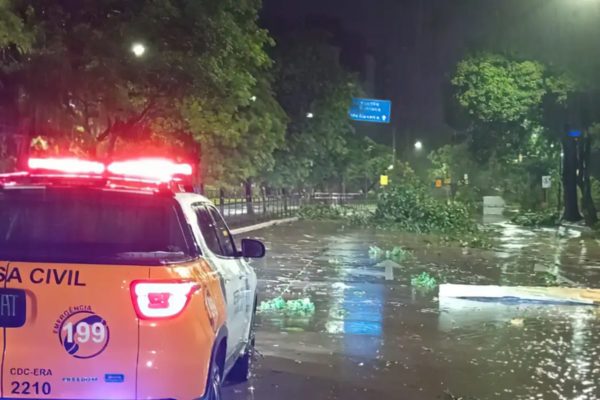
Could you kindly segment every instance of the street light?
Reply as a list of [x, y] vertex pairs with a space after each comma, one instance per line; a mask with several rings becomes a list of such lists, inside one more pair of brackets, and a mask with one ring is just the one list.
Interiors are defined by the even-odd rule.
[[420, 141], [416, 141], [414, 145], [415, 150], [418, 151], [422, 150], [423, 148], [423, 143]]
[[141, 57], [145, 54], [146, 50], [146, 48], [144, 44], [137, 42], [132, 45], [131, 50], [136, 57]]
[[392, 171], [394, 169], [394, 165], [392, 163], [387, 169], [388, 171]]
[[306, 115], [306, 118], [310, 119], [314, 118], [314, 114], [312, 112], [308, 112]]

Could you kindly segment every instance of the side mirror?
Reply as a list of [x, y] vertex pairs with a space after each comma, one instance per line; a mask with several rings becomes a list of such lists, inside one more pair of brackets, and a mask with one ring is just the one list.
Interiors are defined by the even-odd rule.
[[241, 255], [245, 258], [261, 258], [265, 256], [266, 252], [265, 246], [261, 241], [250, 239], [243, 239], [241, 243], [242, 250]]

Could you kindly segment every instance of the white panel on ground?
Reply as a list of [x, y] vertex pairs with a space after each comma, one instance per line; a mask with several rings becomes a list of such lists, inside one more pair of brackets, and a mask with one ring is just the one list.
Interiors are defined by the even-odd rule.
[[485, 196], [483, 199], [483, 211], [484, 215], [502, 215], [504, 210], [505, 205], [505, 201], [501, 197], [497, 196]]
[[439, 289], [439, 298], [447, 297], [467, 299], [471, 298], [478, 299], [519, 299], [525, 301], [556, 302], [560, 302], [590, 305], [600, 305], [600, 290], [596, 289], [563, 288], [559, 287], [515, 287], [483, 285], [464, 285], [442, 284]]

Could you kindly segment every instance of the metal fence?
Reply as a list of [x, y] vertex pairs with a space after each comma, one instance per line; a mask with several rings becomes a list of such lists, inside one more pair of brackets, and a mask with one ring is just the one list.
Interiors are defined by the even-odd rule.
[[366, 198], [362, 193], [340, 193], [318, 192], [310, 194], [292, 193], [254, 193], [247, 195], [245, 191], [205, 190], [204, 195], [216, 205], [230, 226], [234, 228], [273, 219], [294, 217], [302, 206], [309, 205], [347, 206], [362, 210], [374, 210], [375, 202], [374, 198]]
[[309, 203], [309, 199], [299, 194], [253, 194], [249, 197], [243, 192], [228, 192], [221, 190], [208, 190], [203, 194], [207, 197], [218, 207], [221, 213], [231, 227], [238, 227], [273, 219], [287, 218], [295, 215], [302, 205]]

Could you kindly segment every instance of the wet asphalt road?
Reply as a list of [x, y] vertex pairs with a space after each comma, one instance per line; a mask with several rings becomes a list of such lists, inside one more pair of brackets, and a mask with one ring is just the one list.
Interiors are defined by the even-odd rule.
[[[427, 270], [442, 283], [455, 283], [554, 286], [564, 279], [581, 286], [600, 287], [600, 244], [597, 240], [579, 238], [573, 232], [550, 230], [533, 232], [508, 225], [498, 226], [500, 240], [493, 250], [464, 249], [440, 244], [436, 238], [344, 227], [333, 223], [300, 222], [256, 232], [255, 236], [265, 241], [269, 250], [268, 258], [256, 264], [261, 299], [270, 299], [282, 295], [289, 299], [309, 297], [314, 301], [317, 310], [311, 315], [286, 314], [279, 312], [261, 313], [258, 318], [257, 348], [260, 353], [248, 384], [227, 386], [225, 400], [386, 399], [541, 399], [590, 400], [600, 398], [600, 310], [594, 307], [518, 304], [508, 305], [439, 299], [436, 292], [420, 292], [410, 286], [410, 277]], [[367, 252], [373, 244], [387, 250], [399, 245], [413, 252], [413, 257], [394, 270], [393, 280], [386, 280], [384, 269]]]

